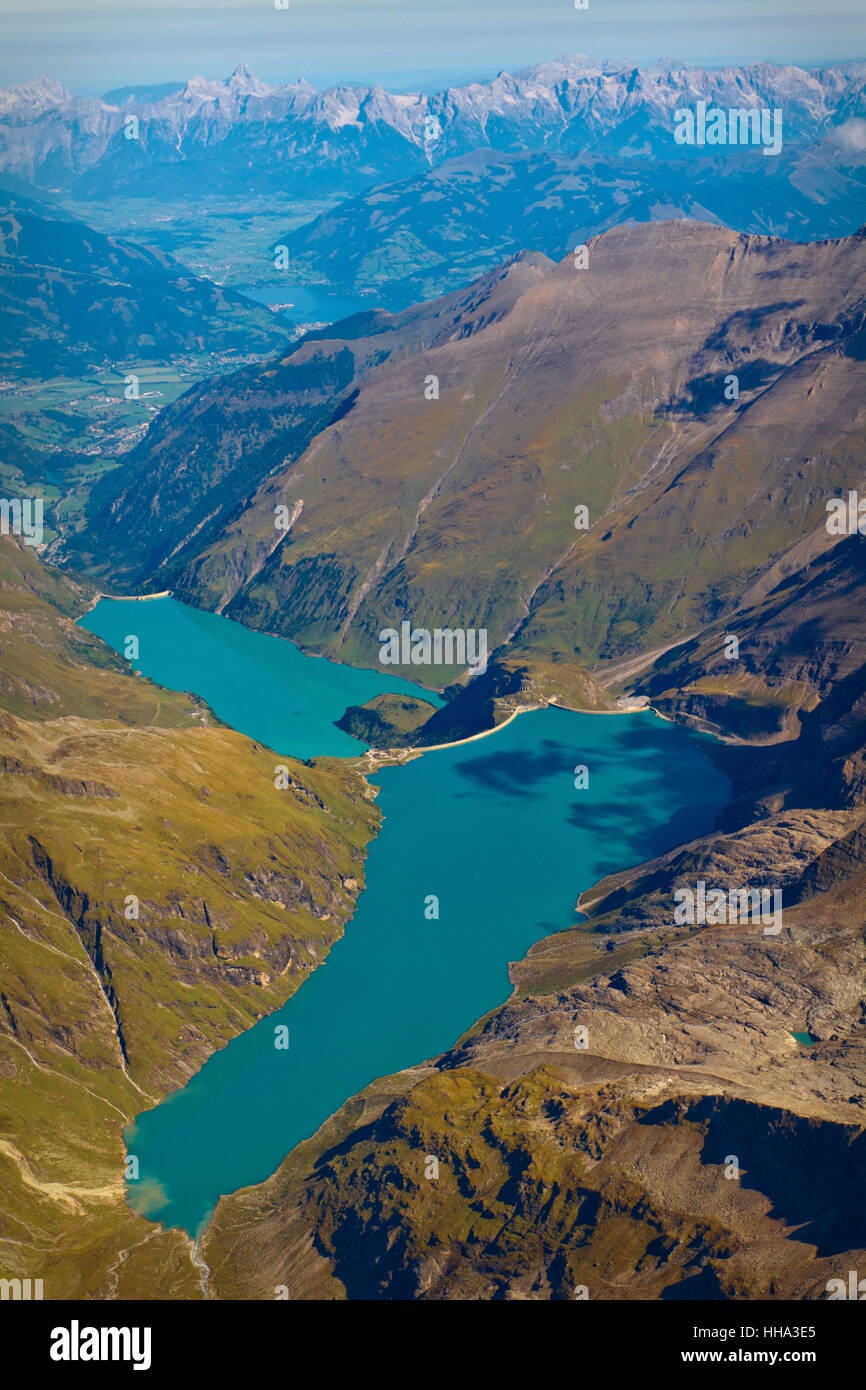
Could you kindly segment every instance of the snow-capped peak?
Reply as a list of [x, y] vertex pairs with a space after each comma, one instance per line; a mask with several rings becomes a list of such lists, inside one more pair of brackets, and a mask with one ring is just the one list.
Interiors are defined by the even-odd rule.
[[53, 107], [61, 105], [72, 100], [72, 95], [60, 82], [42, 73], [39, 77], [0, 90], [0, 114], [7, 114], [18, 108], [27, 110], [31, 116]]
[[247, 64], [241, 62], [234, 69], [226, 85], [232, 92], [238, 95], [244, 94], [262, 96], [269, 94], [274, 89], [256, 77]]

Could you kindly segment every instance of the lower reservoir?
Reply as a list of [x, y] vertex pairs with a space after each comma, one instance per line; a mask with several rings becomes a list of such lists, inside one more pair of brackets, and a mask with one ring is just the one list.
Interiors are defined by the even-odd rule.
[[[126, 1141], [139, 1161], [140, 1180], [130, 1184], [130, 1201], [144, 1215], [195, 1234], [206, 1223], [219, 1196], [268, 1178], [286, 1154], [350, 1097], [377, 1077], [413, 1065], [446, 1049], [479, 1018], [510, 995], [506, 966], [544, 936], [575, 924], [575, 897], [605, 874], [645, 859], [710, 829], [730, 787], [708, 758], [706, 740], [646, 712], [605, 716], [547, 709], [525, 714], [483, 739], [438, 750], [374, 774], [385, 824], [369, 851], [365, 890], [344, 936], [288, 1003], [212, 1056], [185, 1088], [139, 1116]], [[416, 686], [306, 657], [290, 644], [252, 632], [225, 635], [226, 620], [158, 600], [101, 603], [86, 622], [115, 646], [141, 623], [135, 609], [154, 609], [156, 628], [141, 649], [141, 670], [166, 685], [204, 695], [227, 723], [286, 754], [306, 757], [335, 752], [324, 714], [337, 718], [347, 704], [371, 698], [352, 687], [371, 678], [383, 689], [423, 694]], [[177, 609], [196, 632], [195, 671], [183, 650], [159, 645], [159, 616]], [[243, 682], [233, 663], [240, 659], [256, 668], [259, 643], [265, 694], [254, 699], [229, 697]], [[576, 788], [576, 766], [588, 768], [589, 786]], [[280, 1027], [288, 1029], [288, 1049], [275, 1046]], [[274, 641], [284, 654], [282, 664], [269, 647]], [[334, 730], [356, 752], [361, 745]]]

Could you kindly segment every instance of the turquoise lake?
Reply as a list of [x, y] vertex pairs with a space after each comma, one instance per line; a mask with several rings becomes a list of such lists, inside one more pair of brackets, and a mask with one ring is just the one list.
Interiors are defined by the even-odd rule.
[[[344, 1101], [375, 1079], [438, 1054], [511, 993], [506, 967], [541, 937], [574, 925], [576, 896], [605, 874], [651, 856], [710, 829], [730, 789], [707, 755], [707, 740], [644, 712], [607, 717], [549, 709], [523, 715], [488, 738], [427, 754], [401, 767], [385, 768], [374, 777], [385, 822], [368, 855], [365, 890], [344, 936], [288, 1003], [212, 1056], [186, 1087], [138, 1118], [126, 1141], [139, 1160], [140, 1181], [130, 1185], [130, 1202], [153, 1219], [196, 1235], [206, 1223], [219, 1196], [263, 1180]], [[85, 623], [119, 650], [126, 633], [143, 634], [140, 669], [165, 685], [204, 695], [224, 720], [282, 753], [305, 757], [338, 751], [328, 731], [330, 712], [360, 700], [352, 682], [375, 678], [379, 689], [418, 688], [304, 656], [289, 644], [266, 637], [169, 600], [101, 602]], [[589, 788], [576, 791], [574, 769], [579, 763], [589, 768]], [[289, 1028], [289, 1050], [275, 1048], [275, 1027]], [[429, 894], [439, 898], [439, 920], [424, 917]]]
[[387, 692], [416, 696], [438, 706], [442, 699], [407, 680], [375, 670], [362, 670], [306, 655], [290, 641], [253, 631], [218, 615], [193, 609], [169, 597], [142, 601], [103, 599], [79, 623], [122, 654], [127, 635], [138, 637], [140, 658], [129, 665], [169, 689], [199, 694], [225, 723], [281, 753], [305, 759], [315, 756], [353, 756], [368, 746], [333, 726], [349, 705], [365, 703], [376, 695]]

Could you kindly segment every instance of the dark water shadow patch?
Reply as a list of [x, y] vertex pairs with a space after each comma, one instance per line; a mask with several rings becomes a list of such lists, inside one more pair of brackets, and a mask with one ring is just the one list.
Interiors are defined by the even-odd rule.
[[462, 778], [491, 793], [519, 798], [530, 798], [536, 795], [541, 783], [555, 776], [570, 775], [575, 764], [573, 749], [548, 738], [537, 751], [523, 748], [474, 756], [456, 764], [454, 769]]

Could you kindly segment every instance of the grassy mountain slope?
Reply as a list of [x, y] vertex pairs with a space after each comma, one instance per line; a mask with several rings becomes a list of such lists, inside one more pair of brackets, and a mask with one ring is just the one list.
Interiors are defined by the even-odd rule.
[[[654, 662], [650, 673], [634, 682], [658, 710], [714, 730], [724, 728], [749, 741], [797, 737], [800, 712], [811, 710], [836, 687], [857, 674], [866, 660], [866, 635], [862, 619], [866, 560], [859, 536], [847, 537], [832, 546], [825, 534], [820, 540], [828, 546], [796, 572], [780, 578], [770, 592], [744, 597], [732, 618], [708, 625], [697, 637], [670, 650]], [[736, 656], [727, 655], [731, 635], [737, 638]]]
[[[283, 759], [209, 720], [200, 702], [127, 674], [120, 659], [73, 624], [71, 615], [86, 608], [87, 586], [60, 576], [8, 538], [0, 542], [0, 597], [4, 679], [0, 692], [0, 760], [4, 789], [0, 895], [4, 916], [0, 1049], [3, 1191], [0, 1249], [4, 1277], [44, 1277], [46, 1296], [201, 1296], [188, 1242], [133, 1216], [123, 1196], [123, 1123], [189, 1078], [213, 1050], [287, 999], [340, 935], [362, 884], [364, 848], [379, 819], [359, 777], [336, 763], [311, 766]], [[291, 786], [277, 791], [273, 772], [278, 762], [289, 762]]]
[[510, 154], [481, 149], [397, 183], [374, 187], [328, 210], [285, 236], [295, 274], [326, 282], [347, 292], [386, 291], [392, 301], [408, 304], [442, 294], [475, 277], [521, 248], [541, 252], [557, 260], [613, 225], [685, 217], [719, 223], [739, 231], [801, 240], [846, 234], [866, 222], [866, 187], [855, 157], [826, 141], [805, 147], [785, 147], [778, 158], [764, 159], [758, 150], [695, 159], [693, 151], [676, 151], [682, 157], [651, 160], [583, 153], [569, 156], [548, 149]]

